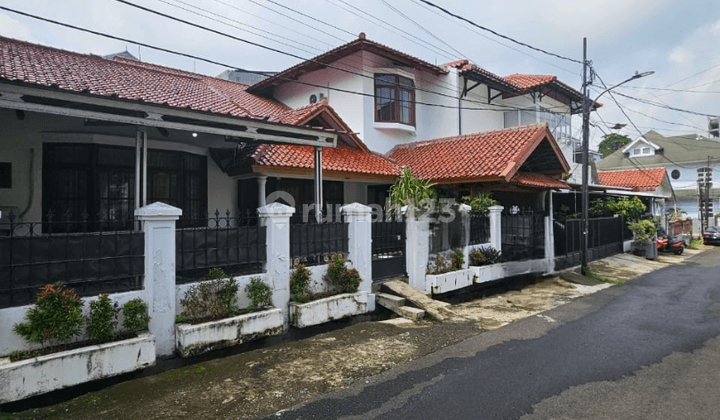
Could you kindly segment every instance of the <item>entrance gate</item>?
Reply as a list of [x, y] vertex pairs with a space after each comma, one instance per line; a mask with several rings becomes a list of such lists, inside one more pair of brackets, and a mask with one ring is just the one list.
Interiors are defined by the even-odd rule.
[[398, 216], [389, 220], [372, 222], [372, 274], [373, 280], [379, 280], [406, 275], [406, 249], [405, 245], [406, 237], [406, 224], [403, 216]]

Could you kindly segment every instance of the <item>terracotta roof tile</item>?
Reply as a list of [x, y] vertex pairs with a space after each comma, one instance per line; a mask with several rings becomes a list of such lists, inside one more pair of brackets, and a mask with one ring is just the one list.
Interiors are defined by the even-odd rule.
[[290, 109], [279, 102], [247, 93], [247, 85], [133, 60], [118, 58], [111, 60], [97, 56], [70, 52], [7, 38], [0, 37], [0, 78], [12, 81], [19, 81], [44, 86], [50, 86], [69, 91], [87, 93], [136, 101], [239, 117], [264, 119]]
[[[335, 148], [323, 148], [322, 170], [347, 173], [380, 175], [386, 177], [394, 177], [400, 174], [400, 167], [388, 158], [378, 154], [344, 146], [339, 146]], [[271, 144], [259, 145], [252, 157], [253, 157], [257, 165], [268, 167], [285, 167], [309, 169], [314, 168], [314, 148], [310, 146]]]
[[599, 180], [602, 185], [630, 188], [635, 191], [642, 192], [654, 191], [661, 186], [666, 176], [666, 172], [665, 168], [651, 168], [647, 169], [628, 170], [610, 171], [606, 171], [598, 172], [598, 176]]
[[518, 173], [512, 180], [523, 185], [542, 188], [565, 189], [570, 189], [569, 185], [563, 182], [542, 174], [528, 173]]
[[509, 181], [527, 158], [542, 140], [547, 138], [554, 142], [546, 123], [542, 123], [493, 131], [469, 134], [396, 146], [387, 155], [401, 165], [411, 168], [415, 176], [435, 182], [446, 183], [489, 180], [500, 180]]

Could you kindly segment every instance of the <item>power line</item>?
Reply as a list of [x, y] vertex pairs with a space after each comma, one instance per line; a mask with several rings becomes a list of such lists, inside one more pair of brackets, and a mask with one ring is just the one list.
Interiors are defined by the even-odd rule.
[[716, 115], [702, 113], [694, 111], [679, 108], [670, 106], [665, 104], [653, 102], [648, 100], [641, 99], [620, 93], [616, 92], [617, 95], [642, 103], [653, 106], [666, 109], [700, 116], [711, 117], [715, 117]]
[[336, 26], [329, 23], [316, 18], [289, 7], [281, 4], [273, 0], [264, 0], [298, 14], [302, 16], [312, 20], [329, 26], [337, 30], [345, 33], [351, 36], [355, 36], [356, 35], [342, 28]]
[[518, 41], [508, 36], [499, 33], [493, 30], [478, 24], [464, 17], [455, 14], [427, 0], [419, 0], [428, 5], [434, 7], [455, 18], [463, 21], [477, 28], [491, 33], [497, 36], [522, 46], [542, 53], [551, 56], [561, 59], [580, 64], [584, 64], [582, 61], [570, 58], [541, 49], [520, 41]]
[[[248, 1], [259, 6], [271, 11], [277, 14], [287, 18], [295, 22], [308, 26], [307, 24], [299, 20], [282, 13], [275, 10], [267, 6], [261, 4], [255, 0], [246, 0]], [[341, 39], [334, 35], [322, 30], [317, 28], [313, 28], [317, 31], [327, 35], [336, 39]]]

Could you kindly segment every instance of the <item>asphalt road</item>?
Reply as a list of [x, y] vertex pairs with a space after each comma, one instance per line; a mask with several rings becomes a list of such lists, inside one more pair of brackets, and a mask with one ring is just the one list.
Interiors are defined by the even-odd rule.
[[720, 248], [649, 274], [623, 285], [610, 288], [544, 313], [477, 336], [406, 365], [360, 382], [354, 386], [282, 412], [270, 418], [293, 419], [522, 419], [720, 419]]

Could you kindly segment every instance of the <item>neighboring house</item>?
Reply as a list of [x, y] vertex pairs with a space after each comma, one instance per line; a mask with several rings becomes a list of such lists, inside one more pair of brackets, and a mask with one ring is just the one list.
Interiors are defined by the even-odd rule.
[[713, 185], [713, 178], [717, 179], [720, 174], [717, 163], [720, 158], [720, 141], [715, 138], [709, 139], [695, 135], [666, 137], [654, 131], [650, 131], [643, 136], [638, 138], [622, 149], [608, 156], [597, 164], [598, 170], [604, 171], [613, 170], [664, 168], [668, 175], [676, 198], [676, 206], [696, 220], [700, 218], [699, 195], [698, 183], [704, 184], [706, 180], [710, 180], [709, 196], [711, 202], [707, 212], [712, 215], [718, 211], [718, 201], [720, 197], [720, 189], [717, 184]]
[[673, 208], [675, 204], [675, 195], [668, 175], [664, 168], [653, 168], [649, 169], [637, 169], [610, 171], [601, 171], [597, 173], [600, 183], [605, 186], [612, 187], [620, 187], [632, 191], [632, 194], [621, 190], [608, 189], [605, 193], [613, 195], [632, 195], [643, 199], [648, 207], [648, 212], [655, 216], [660, 217], [664, 222], [666, 214], [666, 209]]

